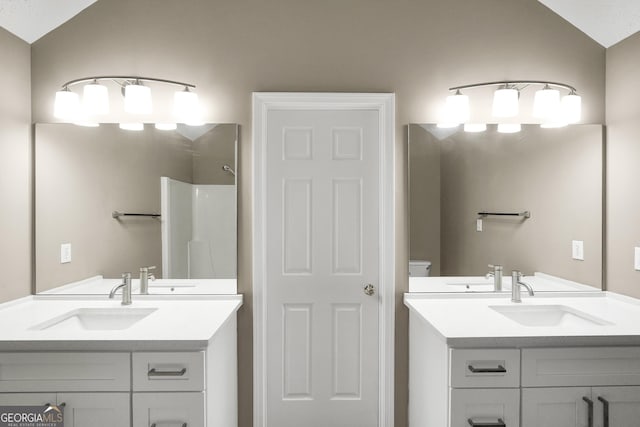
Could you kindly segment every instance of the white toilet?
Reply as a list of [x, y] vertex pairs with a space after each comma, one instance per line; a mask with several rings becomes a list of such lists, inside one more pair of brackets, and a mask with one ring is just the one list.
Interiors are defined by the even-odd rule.
[[409, 260], [409, 277], [427, 277], [430, 275], [431, 263], [430, 261], [420, 260]]

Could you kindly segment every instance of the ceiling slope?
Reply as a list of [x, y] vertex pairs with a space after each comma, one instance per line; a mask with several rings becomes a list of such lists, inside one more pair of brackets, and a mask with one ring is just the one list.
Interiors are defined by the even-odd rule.
[[46, 34], [64, 23], [98, 0], [0, 0], [0, 26], [22, 39], [31, 44]]
[[572, 24], [601, 45], [607, 48], [619, 42], [640, 30], [640, 0], [538, 0], [543, 4]]

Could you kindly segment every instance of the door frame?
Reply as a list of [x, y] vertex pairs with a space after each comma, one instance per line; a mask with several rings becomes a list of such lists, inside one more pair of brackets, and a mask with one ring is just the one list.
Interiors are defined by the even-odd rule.
[[253, 92], [252, 140], [253, 200], [252, 254], [253, 258], [253, 353], [254, 427], [266, 427], [266, 288], [266, 163], [267, 113], [272, 110], [373, 110], [378, 112], [380, 141], [379, 150], [379, 234], [380, 238], [379, 253], [379, 329], [379, 427], [392, 427], [394, 423], [394, 364], [395, 290], [395, 94], [389, 93], [281, 93]]

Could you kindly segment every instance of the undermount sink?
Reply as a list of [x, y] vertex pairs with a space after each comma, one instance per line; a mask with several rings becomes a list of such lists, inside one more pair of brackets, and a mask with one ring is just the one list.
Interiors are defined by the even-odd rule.
[[502, 305], [498, 306], [490, 306], [490, 308], [513, 321], [525, 326], [543, 327], [546, 326], [576, 326], [611, 325], [612, 323], [594, 316], [564, 305], [513, 305], [505, 306]]
[[86, 308], [76, 309], [55, 317], [32, 327], [31, 329], [43, 330], [125, 330], [146, 317], [158, 309], [154, 308], [137, 308], [119, 307], [117, 308]]

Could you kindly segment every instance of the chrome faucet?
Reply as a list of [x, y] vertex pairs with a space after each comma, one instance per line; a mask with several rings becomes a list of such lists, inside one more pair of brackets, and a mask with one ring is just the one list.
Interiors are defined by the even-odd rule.
[[112, 289], [109, 294], [109, 298], [113, 299], [118, 289], [122, 288], [122, 305], [132, 305], [131, 292], [131, 273], [127, 272], [122, 274], [122, 278], [123, 282], [119, 284]]
[[149, 266], [145, 267], [140, 267], [140, 294], [146, 295], [149, 293], [148, 288], [148, 284], [149, 280], [155, 281], [156, 279], [153, 273], [149, 272], [157, 267], [155, 266]]
[[521, 292], [520, 285], [526, 288], [528, 292], [529, 296], [534, 296], [534, 292], [532, 287], [528, 284], [522, 281], [523, 274], [519, 271], [512, 271], [512, 294], [511, 301], [515, 303], [522, 303], [521, 296]]
[[485, 275], [486, 279], [493, 277], [494, 281], [494, 292], [498, 292], [502, 291], [503, 271], [503, 266], [499, 265], [495, 265], [489, 264], [488, 267], [494, 270]]

